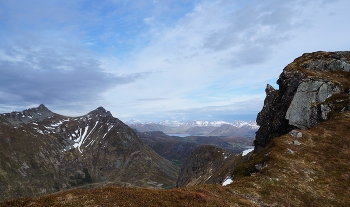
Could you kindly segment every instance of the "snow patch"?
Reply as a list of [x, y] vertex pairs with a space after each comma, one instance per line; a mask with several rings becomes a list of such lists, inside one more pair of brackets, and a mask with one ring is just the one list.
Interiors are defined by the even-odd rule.
[[59, 126], [64, 122], [69, 121], [69, 118], [65, 120], [61, 120], [57, 123], [53, 124], [50, 125], [53, 127], [55, 127]]
[[37, 132], [44, 135], [44, 132], [42, 130], [38, 129], [36, 129]]
[[[78, 149], [82, 154], [82, 150], [80, 148], [81, 146], [85, 141], [93, 132], [99, 122], [100, 121], [97, 121], [94, 126], [90, 131], [88, 134], [89, 126], [87, 126], [84, 128], [84, 132], [81, 131], [83, 131], [82, 128], [79, 129], [75, 131], [75, 134], [72, 134], [69, 138], [75, 142], [73, 146], [73, 148], [78, 148]], [[93, 143], [91, 140], [90, 142], [86, 147]]]
[[[191, 127], [198, 126], [202, 127], [206, 126], [210, 126], [219, 127], [225, 124], [231, 125], [239, 128], [244, 127], [246, 127], [257, 130], [259, 127], [255, 121], [245, 121], [237, 120], [232, 122], [220, 121], [202, 121], [198, 120], [194, 121], [177, 121], [171, 120], [173, 121], [167, 120], [162, 121], [157, 123], [158, 124], [173, 127], [187, 126]], [[147, 121], [143, 122], [138, 120], [129, 120], [131, 121], [126, 121], [127, 124], [153, 124], [153, 122]]]
[[80, 128], [79, 132], [80, 132], [78, 137], [75, 141], [74, 139], [75, 143], [73, 146], [74, 148], [78, 148], [78, 150], [82, 153], [81, 149], [80, 151], [80, 146], [82, 145], [85, 138], [87, 134], [87, 132], [89, 128], [89, 126], [86, 126], [84, 130], [84, 132], [82, 135], [82, 128]]
[[[108, 130], [107, 131], [104, 135], [103, 138], [105, 138], [105, 137], [110, 130], [114, 127], [114, 125], [110, 125], [109, 127], [108, 125]], [[118, 133], [118, 132], [117, 131], [117, 133]]]
[[242, 156], [244, 156], [253, 151], [255, 149], [251, 148], [253, 149], [248, 149], [243, 151], [242, 154]]
[[222, 184], [222, 186], [225, 186], [231, 184], [233, 181], [231, 177], [229, 176], [227, 176], [225, 180]]
[[90, 143], [85, 147], [87, 147], [94, 144], [95, 140], [94, 140], [90, 141]]

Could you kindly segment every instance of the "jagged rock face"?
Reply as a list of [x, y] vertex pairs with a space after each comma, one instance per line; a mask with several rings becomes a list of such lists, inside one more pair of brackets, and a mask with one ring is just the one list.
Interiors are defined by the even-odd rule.
[[[329, 119], [330, 114], [335, 110], [335, 106], [339, 102], [345, 102], [341, 105], [349, 103], [349, 88], [350, 52], [322, 52], [308, 53], [298, 58], [285, 67], [278, 80], [279, 90], [275, 90], [272, 86], [268, 85], [266, 89], [266, 96], [263, 108], [257, 117], [257, 123], [260, 127], [256, 134], [256, 138], [254, 142], [256, 152], [258, 152], [264, 147], [268, 145], [273, 138], [289, 132], [295, 128], [305, 129], [310, 128], [325, 120]], [[345, 99], [331, 100], [334, 95], [345, 95]]]
[[160, 156], [143, 143], [134, 132], [134, 131], [101, 107], [81, 117], [67, 117], [56, 114], [47, 109], [43, 104], [37, 108], [29, 109], [22, 112], [14, 112], [0, 115], [0, 200], [18, 197], [39, 195], [80, 186], [99, 187], [109, 185], [147, 187], [174, 187], [178, 173], [178, 167]]

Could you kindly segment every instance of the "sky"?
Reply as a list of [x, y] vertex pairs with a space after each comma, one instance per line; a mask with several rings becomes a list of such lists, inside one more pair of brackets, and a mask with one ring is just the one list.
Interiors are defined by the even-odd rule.
[[101, 0], [97, 1], [89, 0], [62, 1], [58, 0], [0, 0], [0, 113], [22, 110], [44, 104], [51, 110], [62, 115], [73, 116], [84, 115], [100, 106], [111, 112], [113, 116], [125, 121], [133, 119], [144, 121], [176, 120], [181, 121], [206, 120], [211, 121], [255, 120], [258, 112], [262, 109], [265, 96], [266, 83], [278, 88], [276, 81], [285, 66], [304, 53], [319, 51], [341, 51], [350, 49], [349, 33], [350, 1], [346, 0], [159, 0]]

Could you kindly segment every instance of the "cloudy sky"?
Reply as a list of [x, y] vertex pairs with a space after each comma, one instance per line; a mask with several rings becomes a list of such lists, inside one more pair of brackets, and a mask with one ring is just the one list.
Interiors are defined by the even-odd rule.
[[350, 50], [349, 32], [350, 0], [165, 0], [101, 0], [97, 1], [89, 0], [64, 1], [56, 0], [0, 0], [0, 113], [23, 110], [43, 103], [54, 112], [72, 116], [83, 115], [101, 105], [122, 120], [138, 119], [143, 121], [178, 120], [255, 120], [257, 113], [261, 110], [265, 96], [264, 90], [267, 82], [277, 88], [276, 81], [285, 66], [303, 53], [323, 50], [324, 51]]

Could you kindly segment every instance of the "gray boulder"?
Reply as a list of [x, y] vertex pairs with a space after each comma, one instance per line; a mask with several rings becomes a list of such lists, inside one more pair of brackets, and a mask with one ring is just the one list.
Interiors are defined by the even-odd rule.
[[297, 138], [301, 138], [302, 137], [302, 133], [296, 130], [292, 130], [290, 133], [291, 136]]
[[328, 115], [331, 110], [330, 106], [324, 105], [318, 105], [323, 102], [328, 98], [337, 93], [341, 93], [341, 88], [339, 84], [330, 82], [325, 80], [307, 80], [299, 85], [291, 103], [287, 111], [285, 118], [289, 120], [289, 124], [297, 127], [303, 129], [310, 128], [314, 126], [321, 121], [328, 119]]

